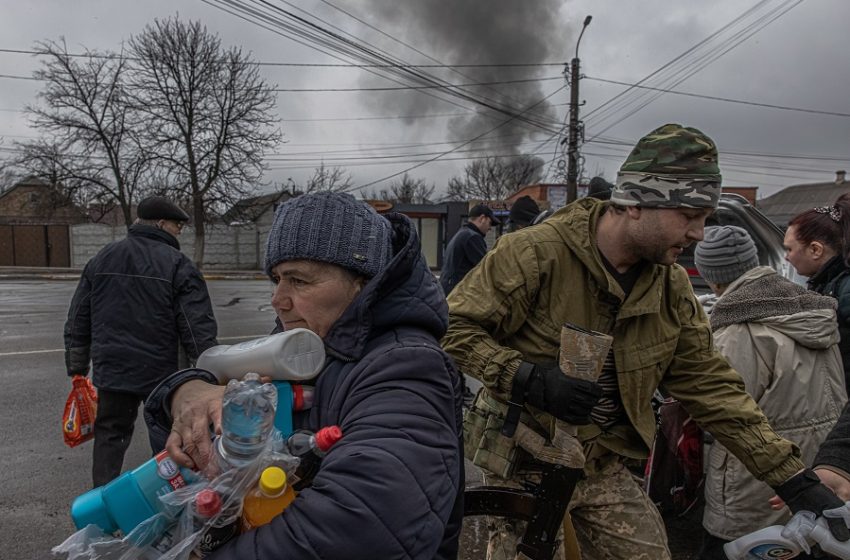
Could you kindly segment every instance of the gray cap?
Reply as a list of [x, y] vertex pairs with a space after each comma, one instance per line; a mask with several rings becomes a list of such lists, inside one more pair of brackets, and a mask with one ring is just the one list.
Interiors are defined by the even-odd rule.
[[742, 228], [735, 226], [716, 226], [705, 228], [704, 239], [697, 244], [694, 254], [694, 262], [700, 274], [705, 280], [714, 284], [729, 284], [748, 271], [759, 266], [757, 249], [750, 235]]
[[334, 264], [371, 278], [387, 265], [392, 256], [392, 234], [390, 222], [375, 211], [372, 207], [348, 194], [328, 192], [300, 195], [288, 200], [277, 209], [268, 239], [265, 264], [266, 274], [280, 262], [303, 259]]

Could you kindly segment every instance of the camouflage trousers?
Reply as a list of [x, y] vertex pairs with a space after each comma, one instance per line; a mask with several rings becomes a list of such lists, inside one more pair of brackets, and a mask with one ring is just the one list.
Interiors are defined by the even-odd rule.
[[[568, 508], [583, 560], [671, 560], [665, 528], [659, 512], [633, 476], [616, 455], [606, 454], [601, 457], [591, 460], [585, 468], [586, 477], [578, 483]], [[487, 556], [488, 560], [515, 560], [516, 546], [525, 531], [526, 522], [496, 517], [488, 517], [489, 538]], [[507, 480], [485, 472], [485, 485], [522, 488], [528, 484], [537, 484], [540, 480], [540, 471], [520, 470], [512, 479]], [[555, 555], [555, 560], [566, 560], [562, 528], [558, 537], [562, 543]]]

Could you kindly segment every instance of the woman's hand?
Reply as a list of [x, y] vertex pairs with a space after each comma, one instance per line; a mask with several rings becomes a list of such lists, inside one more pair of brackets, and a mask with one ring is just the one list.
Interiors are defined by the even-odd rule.
[[188, 381], [177, 389], [172, 398], [171, 409], [173, 420], [171, 431], [166, 443], [166, 449], [172, 459], [180, 465], [202, 471], [209, 462], [212, 450], [210, 434], [210, 425], [216, 434], [221, 433], [222, 398], [226, 387], [212, 384], [197, 379]]

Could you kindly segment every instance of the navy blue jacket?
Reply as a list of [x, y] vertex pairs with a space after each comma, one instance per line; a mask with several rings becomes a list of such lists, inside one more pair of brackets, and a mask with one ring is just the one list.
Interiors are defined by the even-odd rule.
[[[210, 557], [214, 560], [293, 559], [387, 560], [392, 559], [456, 559], [462, 518], [463, 464], [461, 446], [460, 379], [450, 359], [437, 342], [447, 329], [447, 306], [440, 289], [422, 257], [418, 237], [409, 220], [400, 214], [389, 214], [394, 230], [394, 257], [389, 265], [368, 283], [324, 338], [328, 360], [316, 380], [313, 408], [294, 418], [297, 425], [313, 430], [338, 423], [344, 437], [330, 450], [311, 486], [301, 492], [294, 502], [268, 525], [239, 536]], [[181, 382], [193, 376], [210, 379], [203, 370], [188, 370], [163, 383], [149, 398], [144, 415], [153, 434], [163, 443], [168, 433], [168, 393]]]
[[179, 346], [193, 362], [201, 352], [216, 344], [217, 327], [205, 281], [190, 259], [179, 251], [179, 244], [174, 236], [153, 226], [132, 225], [126, 238], [109, 244], [87, 263], [72, 300], [64, 330], [67, 375], [87, 374], [91, 360], [94, 385], [100, 389], [146, 395], [162, 380], [179, 369]]
[[440, 283], [446, 296], [466, 275], [472, 269], [481, 261], [487, 252], [487, 248], [483, 233], [473, 223], [467, 223], [460, 229], [450, 241], [446, 248], [443, 265], [440, 276]]

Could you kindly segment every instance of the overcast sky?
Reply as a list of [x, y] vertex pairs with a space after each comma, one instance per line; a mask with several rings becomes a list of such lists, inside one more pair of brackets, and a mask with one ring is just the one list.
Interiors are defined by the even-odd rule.
[[[436, 161], [409, 170], [411, 175], [437, 185], [438, 191], [475, 156], [532, 153], [545, 159], [551, 181], [561, 158], [559, 143], [569, 100], [562, 64], [574, 56], [576, 39], [586, 14], [594, 16], [580, 43], [582, 117], [586, 123], [584, 174], [613, 178], [633, 142], [664, 122], [677, 122], [703, 130], [719, 144], [724, 186], [757, 186], [762, 197], [791, 184], [833, 180], [836, 169], [850, 169], [850, 57], [846, 52], [850, 5], [846, 0], [523, 0], [271, 0], [255, 3], [251, 0], [143, 0], [36, 0], [29, 2], [1, 0], [0, 49], [29, 50], [40, 40], [65, 38], [72, 52], [88, 48], [112, 51], [154, 19], [172, 16], [200, 20], [226, 44], [240, 46], [262, 62], [305, 63], [309, 66], [262, 66], [263, 75], [280, 89], [356, 89], [360, 91], [281, 91], [277, 107], [286, 141], [269, 159], [268, 182], [302, 181], [319, 162], [346, 167], [357, 185], [365, 185], [455, 149]], [[266, 20], [263, 27], [229, 12], [264, 5], [284, 10], [410, 64], [465, 65], [454, 70], [432, 67], [418, 69], [452, 84], [491, 83], [467, 89], [477, 101], [511, 108], [522, 116], [516, 119], [434, 89], [376, 91], [365, 88], [397, 88], [401, 85], [364, 68], [315, 65], [351, 63], [332, 56], [326, 42], [321, 53], [314, 39], [292, 40], [281, 27]], [[28, 76], [40, 65], [37, 57], [0, 51], [0, 135], [7, 150], [13, 142], [37, 135], [20, 109], [34, 100], [41, 83], [4, 76]], [[679, 94], [635, 88], [609, 82], [635, 83]], [[535, 63], [532, 67], [480, 66]]]

